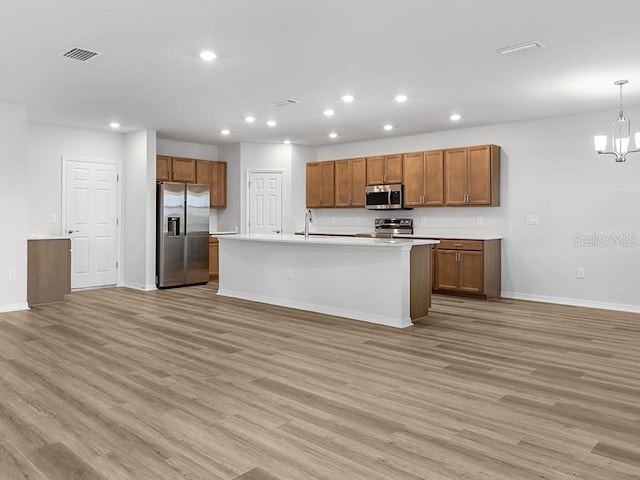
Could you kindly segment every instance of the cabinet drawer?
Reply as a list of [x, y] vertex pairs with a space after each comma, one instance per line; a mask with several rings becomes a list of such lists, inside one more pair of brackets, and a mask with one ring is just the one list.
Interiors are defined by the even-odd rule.
[[437, 245], [437, 249], [456, 250], [462, 250], [483, 251], [483, 240], [457, 240], [441, 239], [439, 244]]

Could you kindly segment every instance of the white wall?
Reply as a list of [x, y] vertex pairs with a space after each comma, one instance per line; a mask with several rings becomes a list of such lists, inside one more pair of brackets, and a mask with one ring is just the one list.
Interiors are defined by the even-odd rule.
[[123, 223], [124, 251], [124, 266], [123, 281], [125, 286], [143, 290], [155, 290], [155, 275], [156, 201], [155, 193], [156, 133], [154, 129], [130, 133], [125, 135], [125, 156], [123, 177], [124, 205]]
[[[62, 215], [62, 156], [113, 161], [121, 165], [124, 154], [124, 136], [120, 134], [39, 123], [28, 123], [28, 149], [27, 176], [29, 180], [27, 185], [28, 197], [28, 232], [32, 235], [43, 235], [60, 236], [64, 227], [61, 223]], [[52, 222], [52, 214], [57, 221]]]
[[232, 144], [228, 145], [220, 146], [218, 151], [219, 155], [219, 160], [227, 162], [227, 208], [219, 210], [217, 214], [217, 231], [234, 231], [234, 229], [240, 229], [241, 221], [241, 195], [243, 191], [243, 180], [241, 177], [241, 144]]
[[293, 233], [293, 231], [300, 231], [304, 229], [304, 216], [306, 200], [306, 164], [315, 161], [316, 157], [316, 148], [308, 147], [294, 145], [292, 148], [291, 173], [292, 178], [291, 219], [292, 231], [286, 233]]
[[158, 155], [172, 156], [205, 160], [218, 160], [218, 147], [215, 145], [211, 145], [194, 143], [177, 141], [158, 138], [156, 142], [156, 150]]
[[5, 229], [0, 250], [0, 312], [27, 309], [27, 219], [29, 194], [27, 188], [27, 108], [23, 106], [0, 102], [0, 209]]
[[[425, 208], [403, 211], [400, 215], [414, 218], [419, 233], [445, 228], [499, 231], [504, 232], [503, 253], [502, 288], [504, 296], [635, 311], [640, 311], [640, 275], [636, 272], [640, 262], [640, 215], [636, 212], [640, 201], [640, 154], [631, 154], [626, 163], [616, 164], [612, 157], [599, 155], [593, 151], [593, 134], [608, 131], [615, 112], [603, 112], [387, 139], [319, 148], [316, 159], [323, 160], [491, 143], [502, 146], [501, 206], [494, 208]], [[314, 213], [315, 227], [338, 225], [370, 226], [377, 214], [359, 209], [315, 209]], [[595, 234], [610, 244], [598, 247], [577, 246], [573, 236]], [[539, 215], [540, 225], [524, 225], [524, 215]], [[613, 234], [630, 244], [625, 247], [613, 244]], [[628, 118], [640, 118], [640, 109], [628, 109]], [[585, 279], [576, 278], [577, 267], [585, 268]], [[304, 182], [304, 175], [293, 181]], [[293, 209], [303, 208], [303, 202]]]

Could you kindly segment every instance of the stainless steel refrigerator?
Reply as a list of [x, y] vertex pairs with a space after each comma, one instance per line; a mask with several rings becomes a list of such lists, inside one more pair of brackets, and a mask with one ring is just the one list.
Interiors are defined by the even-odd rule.
[[157, 224], [156, 255], [156, 284], [158, 288], [163, 288], [206, 283], [209, 279], [209, 186], [202, 184], [190, 184], [167, 182], [157, 183]]

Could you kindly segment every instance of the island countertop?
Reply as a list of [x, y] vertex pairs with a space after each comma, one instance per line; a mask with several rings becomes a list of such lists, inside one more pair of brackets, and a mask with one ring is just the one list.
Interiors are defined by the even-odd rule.
[[373, 238], [366, 238], [342, 236], [331, 236], [311, 235], [307, 238], [300, 235], [278, 234], [237, 234], [218, 237], [225, 240], [253, 241], [260, 242], [323, 245], [358, 246], [388, 248], [402, 248], [409, 249], [413, 246], [438, 244], [439, 240], [427, 239]]

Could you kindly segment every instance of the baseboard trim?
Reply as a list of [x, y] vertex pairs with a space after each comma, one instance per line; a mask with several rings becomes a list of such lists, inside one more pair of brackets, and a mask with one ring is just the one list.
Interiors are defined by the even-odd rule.
[[26, 303], [17, 303], [19, 304], [14, 304], [0, 305], [0, 313], [6, 313], [10, 312], [17, 311], [29, 310], [30, 308], [28, 304]]
[[614, 303], [594, 301], [563, 297], [555, 297], [514, 292], [502, 292], [501, 296], [505, 298], [557, 304], [601, 309], [634, 313], [640, 313], [640, 305], [635, 305]]
[[344, 309], [339, 309], [308, 303], [273, 297], [251, 294], [223, 289], [218, 289], [217, 295], [235, 298], [274, 305], [319, 313], [346, 318], [397, 328], [405, 328], [414, 325], [409, 318], [398, 320], [397, 319], [368, 313]]
[[135, 283], [129, 282], [123, 282], [122, 287], [129, 288], [142, 291], [150, 291], [157, 290], [155, 284], [149, 285]]

